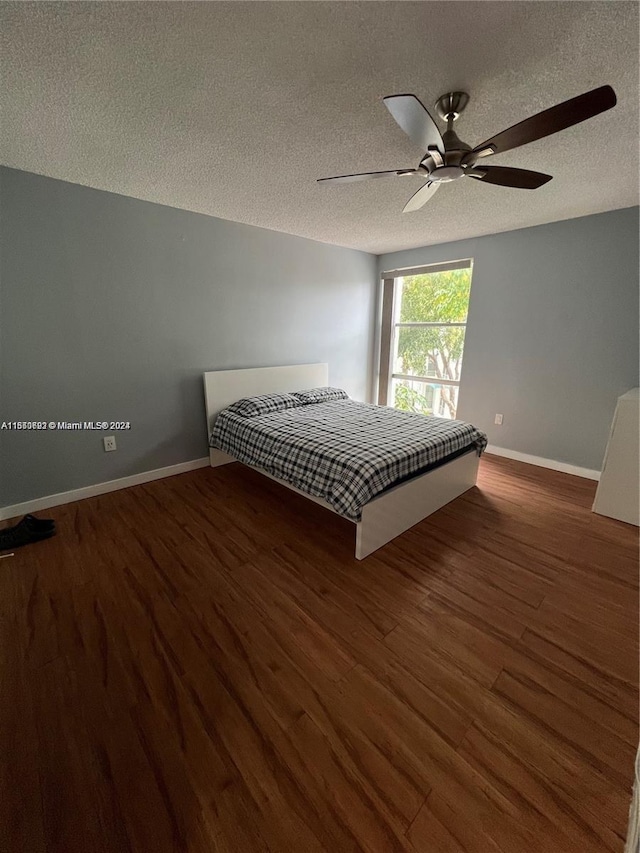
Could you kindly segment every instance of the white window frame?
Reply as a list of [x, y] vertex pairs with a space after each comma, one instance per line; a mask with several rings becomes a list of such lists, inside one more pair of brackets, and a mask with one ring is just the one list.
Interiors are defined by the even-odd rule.
[[473, 268], [473, 258], [459, 260], [416, 267], [394, 269], [382, 273], [382, 318], [380, 334], [380, 355], [378, 393], [378, 405], [390, 405], [392, 379], [400, 379], [442, 385], [460, 386], [460, 380], [441, 380], [434, 377], [411, 376], [393, 373], [393, 357], [395, 348], [396, 330], [403, 327], [466, 327], [468, 322], [445, 323], [441, 322], [409, 322], [403, 323], [395, 322], [396, 313], [399, 306], [398, 292], [399, 294], [398, 279], [408, 276], [452, 270]]

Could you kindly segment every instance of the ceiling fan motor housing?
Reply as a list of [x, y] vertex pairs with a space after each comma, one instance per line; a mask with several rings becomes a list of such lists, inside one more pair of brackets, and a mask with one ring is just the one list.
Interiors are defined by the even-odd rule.
[[472, 150], [468, 144], [460, 140], [455, 131], [449, 129], [442, 134], [445, 151], [441, 156], [440, 151], [430, 150], [422, 161], [420, 165], [427, 169], [432, 179], [437, 179], [444, 182], [454, 180], [464, 175], [464, 169], [460, 167], [462, 159], [466, 153]]
[[468, 144], [460, 140], [456, 133], [451, 129], [447, 129], [442, 136], [445, 147], [445, 161], [446, 165], [459, 166], [463, 156], [468, 152], [472, 150]]

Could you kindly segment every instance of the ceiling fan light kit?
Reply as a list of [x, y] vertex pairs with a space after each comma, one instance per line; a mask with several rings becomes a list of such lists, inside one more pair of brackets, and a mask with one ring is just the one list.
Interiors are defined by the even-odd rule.
[[[483, 165], [485, 158], [529, 143], [553, 134], [586, 120], [615, 106], [616, 96], [612, 87], [605, 85], [543, 111], [490, 138], [474, 148], [461, 140], [452, 127], [468, 104], [469, 94], [459, 91], [446, 93], [438, 98], [434, 107], [437, 114], [447, 125], [446, 130], [441, 134], [436, 122], [418, 98], [412, 94], [403, 94], [384, 97], [383, 102], [399, 126], [425, 154], [416, 168], [347, 175], [319, 179], [319, 183], [344, 183], [390, 176], [413, 176], [427, 181], [411, 197], [402, 212], [413, 212], [424, 206], [441, 184], [467, 177], [490, 184], [520, 189], [537, 189], [552, 179], [552, 175], [516, 168]], [[478, 160], [484, 161], [476, 168]]]

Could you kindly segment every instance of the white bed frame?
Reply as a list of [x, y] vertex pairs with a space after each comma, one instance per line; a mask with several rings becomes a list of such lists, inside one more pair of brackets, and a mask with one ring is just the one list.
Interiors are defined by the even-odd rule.
[[[356, 558], [361, 560], [474, 486], [477, 478], [479, 458], [476, 452], [471, 451], [433, 470], [418, 476], [386, 491], [365, 505], [360, 522], [353, 522], [356, 527]], [[218, 413], [239, 398], [260, 394], [289, 392], [328, 385], [328, 365], [323, 363], [264, 368], [215, 371], [204, 373], [204, 381], [208, 432], [209, 436]], [[247, 466], [334, 512], [333, 508], [324, 500], [310, 495], [254, 466]], [[210, 465], [216, 467], [239, 460], [219, 450], [210, 448]]]

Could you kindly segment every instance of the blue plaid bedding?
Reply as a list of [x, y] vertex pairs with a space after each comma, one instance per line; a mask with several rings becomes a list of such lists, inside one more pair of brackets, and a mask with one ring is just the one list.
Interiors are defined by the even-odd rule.
[[231, 455], [240, 461], [263, 470], [311, 495], [324, 499], [338, 513], [354, 521], [360, 520], [363, 506], [382, 491], [465, 448], [475, 448], [480, 455], [487, 445], [486, 435], [465, 422], [409, 413], [347, 399], [304, 405], [255, 417], [244, 417], [226, 409], [217, 417], [209, 444]]

